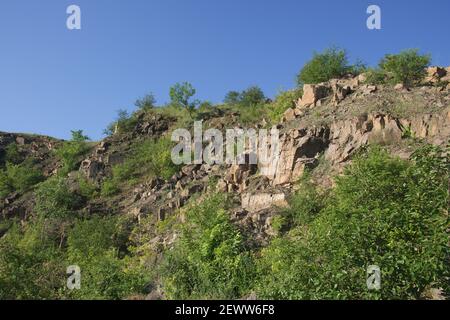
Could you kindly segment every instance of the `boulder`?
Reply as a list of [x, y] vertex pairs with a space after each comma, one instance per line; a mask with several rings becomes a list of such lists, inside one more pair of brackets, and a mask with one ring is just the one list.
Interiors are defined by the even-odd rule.
[[104, 164], [99, 161], [95, 160], [87, 159], [81, 163], [80, 170], [88, 179], [93, 180], [97, 180], [103, 175], [104, 165]]
[[251, 213], [257, 212], [274, 206], [282, 207], [286, 207], [287, 203], [285, 194], [281, 192], [276, 193], [265, 193], [253, 194], [247, 193], [242, 195], [241, 199], [242, 203], [242, 208], [246, 210]]
[[435, 84], [441, 81], [449, 81], [450, 77], [446, 77], [447, 75], [447, 71], [446, 69], [441, 67], [434, 66], [426, 69], [427, 74], [424, 80], [425, 84]]
[[438, 79], [444, 77], [447, 73], [446, 69], [441, 67], [433, 66], [435, 67], [431, 67], [427, 68], [427, 76], [431, 78], [435, 78]]
[[340, 102], [346, 98], [352, 91], [351, 86], [349, 85], [342, 85], [337, 82], [339, 81], [331, 81], [331, 89], [333, 93], [332, 101], [333, 105], [337, 106]]
[[289, 108], [288, 111], [287, 109], [283, 115], [282, 122], [288, 122], [294, 120], [296, 118], [295, 111], [293, 108]]
[[20, 145], [25, 145], [26, 143], [26, 139], [24, 137], [20, 136], [18, 136], [17, 138], [16, 136], [16, 140], [15, 138], [17, 144]]
[[319, 128], [310, 131], [295, 129], [280, 137], [280, 147], [279, 154], [274, 155], [274, 159], [265, 166], [261, 165], [260, 170], [262, 175], [266, 176], [271, 181], [273, 186], [287, 184], [293, 182], [301, 176], [306, 168], [316, 165], [318, 155], [325, 150], [328, 144], [327, 140], [328, 132], [325, 128]]
[[406, 89], [406, 86], [402, 83], [398, 83], [400, 84], [396, 84], [394, 87], [395, 90], [397, 90], [401, 91]]
[[329, 87], [325, 84], [319, 84], [315, 85], [309, 84], [305, 84], [303, 87], [303, 94], [302, 98], [298, 101], [297, 106], [299, 108], [303, 108], [311, 106], [315, 106], [318, 101], [328, 96], [330, 91]]
[[372, 94], [372, 93], [376, 92], [378, 88], [376, 87], [378, 86], [372, 85], [366, 85], [362, 87], [362, 91], [364, 95]]

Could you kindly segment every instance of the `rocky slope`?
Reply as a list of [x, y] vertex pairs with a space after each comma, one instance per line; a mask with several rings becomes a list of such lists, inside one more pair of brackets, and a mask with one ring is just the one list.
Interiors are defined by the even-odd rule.
[[[399, 86], [379, 86], [365, 85], [363, 76], [339, 79], [316, 85], [305, 85], [302, 99], [295, 102], [295, 106], [285, 112], [282, 123], [276, 126], [281, 131], [279, 160], [267, 166], [245, 165], [186, 165], [170, 179], [153, 178], [139, 183], [110, 198], [101, 197], [88, 201], [81, 210], [84, 214], [109, 213], [131, 216], [137, 224], [144, 218], [150, 218], [154, 224], [176, 214], [182, 223], [182, 208], [190, 201], [195, 201], [213, 190], [229, 193], [234, 200], [233, 221], [252, 234], [256, 246], [264, 245], [274, 232], [271, 223], [277, 212], [286, 205], [288, 197], [296, 189], [296, 182], [308, 168], [313, 170], [312, 178], [327, 186], [333, 183], [331, 177], [339, 173], [357, 151], [369, 144], [380, 144], [386, 146], [392, 153], [407, 158], [419, 143], [427, 142], [444, 146], [450, 141], [450, 86], [441, 85], [450, 75], [450, 69], [431, 68], [425, 85], [410, 89]], [[146, 139], [169, 136], [177, 119], [150, 111], [139, 114], [134, 129], [126, 133], [113, 135], [91, 146], [89, 154], [79, 161], [79, 171], [70, 173], [69, 179], [80, 173], [98, 187], [112, 174], [112, 168], [126, 160], [132, 144]], [[15, 142], [25, 156], [37, 158], [43, 173], [47, 177], [56, 174], [61, 166], [53, 151], [63, 142], [51, 138], [18, 134], [0, 133], [0, 158], [7, 146]], [[23, 219], [33, 214], [33, 194], [29, 192], [24, 194], [12, 193], [0, 205], [0, 220], [15, 217]], [[238, 114], [226, 111], [213, 111], [205, 119], [204, 126], [225, 128], [230, 125], [240, 126]], [[176, 235], [169, 232], [164, 235], [157, 235], [149, 242], [155, 246], [169, 246]], [[255, 125], [261, 127], [264, 123]]]

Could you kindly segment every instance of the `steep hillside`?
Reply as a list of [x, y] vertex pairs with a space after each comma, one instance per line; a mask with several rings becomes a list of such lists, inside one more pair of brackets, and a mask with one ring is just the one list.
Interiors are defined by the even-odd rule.
[[[277, 101], [243, 110], [232, 105], [206, 106], [190, 118], [187, 111], [172, 106], [138, 111], [115, 128], [115, 133], [98, 142], [86, 142], [82, 137], [69, 142], [40, 136], [0, 133], [0, 164], [2, 171], [0, 187], [0, 234], [2, 238], [0, 260], [0, 298], [111, 298], [115, 299], [206, 298], [406, 298], [442, 298], [449, 293], [443, 284], [448, 280], [448, 243], [445, 234], [448, 223], [448, 210], [443, 210], [448, 200], [448, 150], [450, 138], [450, 87], [443, 82], [450, 70], [439, 68], [438, 76], [432, 68], [426, 83], [408, 88], [386, 84], [366, 84], [364, 75], [348, 76], [313, 85], [304, 85], [302, 97], [292, 102], [279, 123], [271, 116]], [[280, 148], [277, 160], [266, 165], [240, 164], [206, 164], [174, 165], [171, 160], [171, 133], [178, 128], [193, 130], [193, 120], [203, 120], [203, 127], [223, 130], [236, 127], [258, 129], [276, 127], [280, 132]], [[364, 292], [366, 266], [372, 262], [385, 266], [386, 291]], [[79, 264], [87, 280], [80, 290], [65, 290], [66, 267]], [[310, 268], [315, 264], [332, 275], [338, 289], [313, 292], [313, 288], [334, 287], [326, 281], [327, 277]], [[401, 265], [390, 261], [385, 252], [399, 255], [403, 249], [405, 254], [391, 259], [404, 260], [404, 275]], [[343, 228], [339, 221], [347, 213], [348, 228], [358, 225], [361, 230]], [[417, 270], [417, 283], [409, 283], [408, 270]], [[20, 266], [19, 283], [7, 275]], [[349, 252], [344, 243], [367, 245]], [[305, 274], [294, 273], [283, 261], [304, 270]], [[410, 249], [418, 255], [421, 265], [408, 265], [414, 256]], [[384, 220], [383, 216], [403, 215], [399, 220]], [[364, 219], [371, 219], [367, 212], [373, 214], [374, 226], [366, 224]], [[413, 238], [424, 235], [425, 241], [414, 243]], [[350, 187], [366, 183], [365, 191]], [[383, 229], [393, 232], [386, 236], [376, 233]], [[327, 235], [336, 240], [329, 242], [317, 234]], [[409, 230], [411, 234], [398, 236], [402, 229]], [[19, 186], [11, 182], [13, 178], [22, 179]], [[318, 282], [313, 283], [306, 279], [313, 275]], [[341, 279], [333, 275], [342, 268]], [[346, 265], [344, 255], [354, 265]], [[393, 278], [403, 283], [395, 287]], [[38, 271], [32, 280], [35, 265]], [[358, 231], [367, 234], [367, 240]]]

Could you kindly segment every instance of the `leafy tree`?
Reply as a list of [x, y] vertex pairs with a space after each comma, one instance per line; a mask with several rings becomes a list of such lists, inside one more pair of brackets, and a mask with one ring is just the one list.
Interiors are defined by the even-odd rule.
[[127, 110], [122, 109], [118, 109], [117, 112], [116, 120], [108, 125], [104, 132], [105, 135], [112, 135], [118, 133], [124, 133], [128, 132], [134, 128], [137, 122], [137, 118], [134, 114], [130, 115]]
[[156, 104], [156, 100], [155, 96], [151, 93], [149, 94], [148, 94], [142, 98], [136, 100], [135, 105], [137, 107], [142, 110], [148, 110], [154, 108], [155, 104]]
[[64, 175], [76, 169], [81, 160], [81, 157], [90, 149], [86, 142], [90, 138], [82, 134], [84, 133], [81, 129], [76, 131], [71, 131], [72, 135], [72, 140], [64, 142], [62, 146], [56, 150], [57, 157], [61, 160], [63, 165], [61, 170], [61, 174]]
[[426, 75], [426, 67], [430, 66], [431, 59], [431, 55], [420, 55], [417, 49], [409, 49], [411, 50], [406, 50], [394, 55], [390, 54], [386, 55], [381, 61], [379, 65], [380, 69], [384, 71], [391, 79], [391, 83], [401, 83], [405, 85], [410, 86], [420, 83]]
[[255, 106], [257, 105], [265, 102], [266, 98], [263, 92], [260, 88], [256, 86], [252, 86], [245, 90], [240, 94], [240, 105], [247, 107]]
[[314, 53], [313, 58], [308, 62], [305, 65], [297, 76], [297, 82], [299, 86], [306, 84], [314, 84], [324, 82], [334, 78], [339, 78], [349, 73], [358, 73], [365, 68], [361, 62], [353, 66], [349, 65], [347, 54], [345, 50], [334, 47], [326, 49], [323, 53]]
[[191, 98], [195, 95], [196, 91], [192, 84], [186, 82], [178, 83], [171, 87], [169, 93], [172, 104], [178, 105], [188, 110], [191, 115], [194, 110], [197, 105], [198, 105], [198, 101], [191, 101]]
[[72, 137], [71, 141], [76, 142], [85, 142], [91, 139], [87, 136], [83, 134], [83, 130], [73, 130], [71, 131]]
[[61, 177], [53, 177], [39, 185], [35, 192], [36, 200], [35, 211], [39, 216], [47, 218], [63, 218], [70, 217], [83, 201], [80, 196], [70, 190], [66, 180]]
[[240, 103], [240, 100], [241, 96], [240, 92], [234, 91], [229, 91], [226, 95], [223, 102], [226, 104], [231, 105], [236, 105]]
[[226, 201], [222, 195], [214, 195], [200, 205], [190, 208], [187, 214], [187, 222], [182, 228], [181, 234], [174, 248], [166, 252], [165, 260], [161, 270], [162, 280], [165, 292], [170, 299], [232, 299], [241, 298], [251, 287], [254, 276], [254, 267], [252, 258], [245, 245], [244, 239], [241, 233], [230, 221], [226, 209]]

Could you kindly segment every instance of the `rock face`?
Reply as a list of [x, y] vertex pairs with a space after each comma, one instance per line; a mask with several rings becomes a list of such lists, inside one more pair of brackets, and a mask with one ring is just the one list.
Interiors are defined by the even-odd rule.
[[317, 163], [319, 155], [323, 153], [325, 158], [332, 165], [339, 165], [348, 161], [353, 153], [368, 144], [394, 145], [400, 142], [406, 130], [418, 138], [426, 139], [435, 144], [445, 144], [450, 136], [450, 107], [441, 114], [433, 114], [417, 116], [411, 119], [399, 119], [387, 114], [379, 113], [374, 113], [344, 120], [336, 121], [329, 125], [308, 129], [291, 129], [283, 134], [280, 138], [280, 152], [269, 165], [260, 167], [261, 174], [269, 178], [273, 186], [289, 184], [297, 180], [303, 173], [306, 167], [313, 168]]
[[251, 213], [261, 211], [270, 207], [275, 206], [283, 207], [287, 206], [286, 195], [281, 192], [276, 193], [260, 193], [256, 194], [246, 193], [242, 195], [242, 208], [246, 210]]
[[[306, 170], [316, 167], [323, 160], [337, 173], [349, 162], [356, 151], [368, 144], [381, 144], [394, 148], [401, 144], [406, 135], [441, 145], [448, 143], [450, 136], [450, 93], [444, 90], [444, 82], [450, 75], [450, 68], [433, 67], [427, 70], [428, 83], [421, 88], [388, 87], [364, 84], [364, 75], [345, 77], [314, 85], [305, 85], [303, 97], [284, 113], [283, 122], [276, 127], [280, 129], [280, 147], [272, 161], [264, 165], [185, 165], [169, 179], [150, 178], [110, 199], [89, 202], [83, 210], [86, 214], [113, 213], [128, 215], [140, 223], [144, 217], [146, 222], [150, 221], [150, 228], [156, 228], [157, 222], [166, 220], [177, 212], [179, 221], [183, 222], [183, 208], [187, 203], [208, 196], [207, 190], [230, 194], [233, 207], [230, 211], [231, 218], [251, 233], [259, 244], [268, 240], [273, 233], [271, 225], [274, 218], [287, 203], [286, 199], [296, 188], [296, 182]], [[138, 114], [135, 126], [128, 132], [113, 135], [93, 146], [91, 152], [81, 163], [79, 171], [98, 186], [112, 174], [112, 167], [125, 162], [133, 145], [150, 138], [159, 138], [169, 133], [173, 119], [150, 112]], [[46, 176], [53, 175], [58, 163], [52, 154], [59, 141], [43, 137], [0, 133], [0, 163], [6, 146], [15, 142], [26, 155], [40, 160]], [[15, 193], [8, 196], [0, 202], [0, 217], [27, 217], [33, 211], [33, 197]], [[204, 119], [208, 126], [222, 130], [239, 125], [238, 113], [218, 110]], [[412, 110], [402, 117], [394, 116], [395, 112], [390, 112], [393, 101], [407, 102]], [[167, 246], [175, 240], [176, 234], [154, 236], [150, 242], [156, 246]], [[424, 97], [426, 101], [425, 108], [415, 110], [416, 105]], [[223, 120], [231, 118], [231, 123]], [[72, 177], [79, 176], [74, 171]]]
[[[434, 66], [435, 67], [431, 67], [427, 68], [427, 77], [425, 78], [425, 82], [428, 83], [436, 83], [440, 81], [448, 81], [449, 78], [445, 76], [448, 75], [447, 74], [447, 70], [445, 68]], [[446, 77], [446, 78], [444, 80], [444, 77]]]
[[297, 180], [302, 174], [307, 167], [312, 167], [316, 162], [319, 154], [325, 150], [328, 144], [329, 138], [329, 130], [323, 128], [310, 130], [304, 129], [294, 129], [285, 134], [280, 137], [280, 146], [279, 154], [275, 155], [275, 159], [267, 166], [260, 167], [261, 173], [271, 180], [273, 185], [282, 185]]
[[305, 84], [303, 87], [303, 94], [302, 98], [298, 101], [298, 105], [297, 103], [298, 108], [303, 108], [311, 106], [315, 106], [316, 104], [319, 100], [328, 96], [330, 90], [328, 86], [324, 84], [313, 85], [309, 84]]

